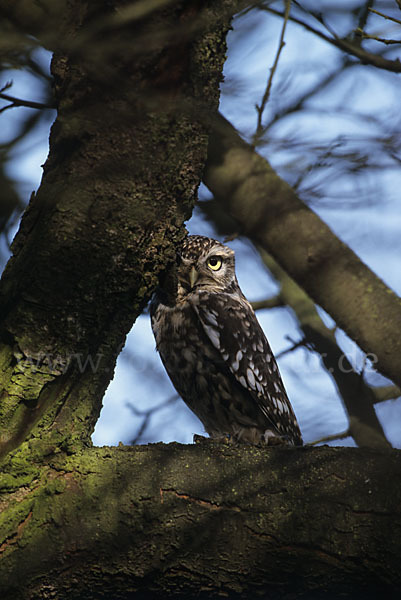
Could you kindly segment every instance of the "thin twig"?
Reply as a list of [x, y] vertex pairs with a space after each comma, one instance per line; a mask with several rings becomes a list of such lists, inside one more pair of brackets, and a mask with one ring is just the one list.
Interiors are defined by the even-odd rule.
[[10, 95], [0, 92], [0, 99], [6, 100], [12, 103], [6, 106], [5, 106], [0, 109], [0, 113], [8, 109], [16, 107], [24, 107], [36, 109], [41, 109], [55, 108], [55, 106], [38, 102], [20, 99]]
[[135, 416], [142, 417], [144, 418], [134, 438], [131, 440], [130, 445], [135, 445], [142, 437], [145, 431], [148, 427], [153, 414], [161, 410], [179, 399], [179, 395], [175, 394], [163, 401], [157, 405], [147, 410], [143, 411], [138, 409], [131, 403], [127, 403], [126, 406], [133, 412]]
[[395, 18], [385, 14], [377, 10], [370, 7], [369, 10], [369, 11], [378, 15], [386, 19], [386, 20], [390, 20], [396, 23], [401, 25], [401, 20]]
[[281, 359], [284, 356], [302, 347], [307, 347], [307, 343], [304, 337], [299, 341], [297, 342], [293, 340], [292, 340], [290, 336], [285, 336], [285, 339], [291, 343], [290, 347], [276, 354], [275, 356], [277, 360]]
[[257, 115], [258, 113], [256, 132], [254, 138], [255, 143], [260, 136], [263, 130], [262, 121], [264, 111], [270, 95], [274, 75], [276, 71], [281, 52], [285, 45], [284, 39], [286, 27], [288, 22], [291, 4], [291, 0], [286, 0], [285, 10], [283, 23], [278, 47], [273, 65], [270, 69], [270, 73], [262, 100], [260, 106], [256, 105]]
[[316, 445], [320, 443], [344, 439], [351, 436], [350, 432], [348, 429], [343, 432], [336, 434], [326, 436], [314, 441], [306, 443], [305, 446], [312, 446]]
[[[360, 60], [362, 64], [370, 64], [378, 68], [397, 73], [401, 72], [401, 62], [398, 58], [394, 60], [389, 60], [378, 55], [368, 52], [359, 46], [355, 46], [355, 45], [334, 35], [330, 37], [307, 23], [296, 17], [290, 15], [289, 20], [303, 27], [317, 36], [336, 47], [352, 55]], [[264, 6], [259, 9], [284, 18], [284, 13], [274, 9], [269, 6]]]
[[12, 87], [13, 83], [12, 79], [11, 81], [6, 82], [4, 86], [1, 88], [0, 89], [0, 93], [1, 93]]
[[320, 92], [331, 83], [338, 75], [343, 73], [346, 68], [353, 64], [349, 59], [345, 56], [340, 66], [326, 76], [315, 86], [309, 89], [296, 99], [292, 105], [281, 107], [276, 111], [270, 122], [264, 125], [263, 130], [264, 135], [280, 118], [285, 117], [303, 108], [304, 104], [319, 92]]
[[378, 42], [383, 43], [386, 45], [388, 45], [401, 44], [401, 40], [389, 39], [383, 38], [373, 35], [362, 32], [360, 32], [360, 37], [363, 39], [369, 39], [374, 40]]

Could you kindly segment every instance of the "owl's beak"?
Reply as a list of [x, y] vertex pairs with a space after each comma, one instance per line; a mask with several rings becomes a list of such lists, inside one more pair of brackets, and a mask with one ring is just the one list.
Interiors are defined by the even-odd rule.
[[199, 275], [198, 271], [196, 270], [194, 266], [192, 266], [190, 271], [189, 274], [189, 280], [191, 288], [193, 288], [195, 284], [198, 279]]

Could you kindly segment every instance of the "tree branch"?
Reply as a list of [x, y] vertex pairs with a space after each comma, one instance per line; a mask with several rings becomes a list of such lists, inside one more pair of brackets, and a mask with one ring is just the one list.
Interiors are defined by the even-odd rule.
[[397, 19], [379, 11], [371, 7], [369, 7], [369, 11], [372, 13], [376, 14], [381, 17], [387, 20], [389, 20], [400, 25], [401, 25], [401, 20]]
[[274, 75], [276, 71], [281, 53], [281, 52], [285, 45], [284, 38], [290, 12], [291, 0], [286, 0], [284, 16], [282, 28], [280, 36], [279, 43], [273, 65], [270, 70], [270, 74], [267, 82], [265, 91], [260, 105], [256, 105], [257, 115], [257, 125], [254, 137], [253, 145], [256, 145], [257, 141], [262, 135], [264, 130], [262, 120], [263, 122], [263, 113], [269, 98]]
[[348, 435], [352, 436], [358, 446], [384, 448], [390, 446], [374, 409], [375, 398], [372, 389], [363, 379], [363, 375], [356, 372], [348, 359], [337, 344], [334, 332], [326, 327], [319, 315], [313, 302], [307, 295], [277, 264], [273, 258], [261, 249], [261, 258], [274, 277], [281, 285], [280, 295], [285, 304], [289, 306], [295, 313], [300, 327], [305, 337], [305, 342], [319, 354], [326, 369], [333, 381], [344, 404], [350, 423]]
[[[333, 33], [333, 37], [331, 37], [298, 18], [290, 15], [289, 20], [300, 25], [304, 28], [325, 41], [349, 54], [354, 56], [360, 60], [362, 64], [370, 64], [378, 68], [398, 73], [401, 72], [401, 63], [399, 59], [391, 60], [385, 58], [381, 56], [367, 51], [360, 46], [340, 38]], [[284, 18], [285, 13], [272, 8], [269, 6], [261, 6], [260, 9], [280, 17]]]
[[126, 405], [133, 413], [137, 417], [142, 417], [142, 422], [139, 426], [137, 431], [131, 440], [130, 445], [135, 445], [142, 441], [144, 437], [146, 430], [149, 426], [152, 416], [159, 411], [181, 399], [176, 392], [175, 394], [165, 400], [164, 400], [155, 406], [150, 408], [146, 410], [138, 410], [132, 402], [128, 402]]
[[395, 400], [401, 396], [401, 391], [399, 387], [394, 385], [386, 385], [388, 386], [371, 387], [372, 392], [374, 397], [374, 402], [379, 403], [384, 402], [390, 400]]
[[55, 105], [51, 105], [37, 102], [33, 101], [20, 99], [10, 95], [0, 92], [0, 99], [6, 100], [12, 103], [11, 104], [0, 108], [0, 113], [11, 108], [18, 107], [24, 107], [36, 109], [51, 109], [49, 108], [55, 109], [56, 107]]
[[255, 311], [265, 309], [269, 309], [274, 308], [286, 306], [280, 294], [276, 294], [278, 295], [259, 301], [255, 301], [251, 303], [253, 308]]
[[401, 386], [399, 359], [401, 352], [401, 301], [355, 254], [351, 249], [338, 239], [326, 224], [298, 198], [292, 188], [277, 175], [268, 163], [243, 141], [232, 126], [220, 115], [210, 136], [208, 161], [204, 173], [204, 181], [237, 226], [237, 233], [242, 233], [275, 257], [277, 261], [312, 299], [329, 313], [340, 327], [366, 352], [374, 355], [376, 368]]
[[33, 459], [23, 464], [20, 455], [6, 465], [1, 479], [0, 592], [2, 598], [45, 598], [49, 592], [59, 600], [117, 598], [121, 600], [148, 598], [209, 598], [226, 597], [244, 600], [253, 597], [279, 597], [283, 600], [301, 596], [321, 599], [396, 598], [401, 584], [399, 564], [401, 538], [393, 533], [401, 526], [401, 486], [394, 485], [390, 494], [388, 484], [401, 479], [401, 451], [376, 451], [347, 448], [259, 448], [210, 443], [184, 446], [178, 444], [88, 449], [77, 455], [49, 454], [46, 466], [39, 468]]
[[306, 444], [308, 446], [313, 446], [327, 442], [341, 440], [351, 436], [349, 429], [346, 430], [337, 434], [328, 435], [313, 441]]

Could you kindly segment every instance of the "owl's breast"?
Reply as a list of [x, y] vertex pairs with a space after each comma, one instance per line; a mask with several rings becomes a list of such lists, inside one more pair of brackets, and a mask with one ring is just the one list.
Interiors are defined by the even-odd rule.
[[188, 302], [184, 301], [174, 306], [167, 306], [159, 302], [151, 313], [151, 320], [153, 332], [155, 336], [157, 349], [161, 353], [164, 347], [175, 345], [185, 341], [183, 337], [187, 333], [190, 328], [189, 326], [192, 320], [192, 308]]
[[159, 303], [151, 315], [153, 332], [156, 340], [156, 347], [159, 352], [165, 367], [176, 388], [186, 401], [189, 392], [203, 386], [205, 370], [209, 372], [209, 365], [215, 365], [221, 362], [221, 358], [216, 350], [207, 339], [202, 326], [190, 302], [182, 301], [176, 305], [171, 307]]

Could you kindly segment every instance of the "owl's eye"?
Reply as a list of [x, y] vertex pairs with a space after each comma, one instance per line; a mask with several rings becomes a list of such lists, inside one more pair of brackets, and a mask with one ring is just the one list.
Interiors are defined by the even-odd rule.
[[214, 271], [218, 271], [221, 268], [222, 264], [222, 259], [218, 256], [211, 256], [207, 261], [207, 265], [210, 269]]

